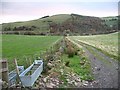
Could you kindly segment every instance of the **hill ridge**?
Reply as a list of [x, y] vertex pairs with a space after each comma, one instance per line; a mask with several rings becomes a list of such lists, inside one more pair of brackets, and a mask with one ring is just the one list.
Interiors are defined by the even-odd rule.
[[101, 34], [115, 32], [117, 31], [117, 27], [118, 21], [117, 17], [114, 17], [110, 19], [110, 17], [101, 18], [97, 17], [90, 16], [86, 16], [75, 14], [56, 14], [58, 15], [49, 16], [45, 16], [38, 19], [23, 22], [19, 22], [5, 23], [1, 24], [2, 26], [2, 30], [3, 34], [16, 34], [39, 35], [71, 35], [86, 35], [97, 34]]

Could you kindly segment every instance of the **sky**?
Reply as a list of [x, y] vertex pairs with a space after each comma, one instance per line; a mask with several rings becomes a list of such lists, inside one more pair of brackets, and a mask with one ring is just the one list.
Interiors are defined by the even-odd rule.
[[118, 14], [118, 0], [95, 0], [97, 1], [93, 0], [60, 0], [59, 1], [57, 0], [24, 0], [4, 0], [0, 2], [0, 23], [4, 23], [20, 21], [25, 21], [37, 19], [47, 15], [52, 16], [52, 15], [61, 14], [70, 14], [72, 13], [81, 15], [92, 16], [100, 17], [113, 16], [117, 16]]

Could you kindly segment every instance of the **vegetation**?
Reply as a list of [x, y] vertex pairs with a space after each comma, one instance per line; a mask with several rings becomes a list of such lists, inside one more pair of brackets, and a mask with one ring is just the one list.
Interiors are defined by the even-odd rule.
[[[90, 81], [94, 79], [92, 75], [91, 68], [90, 64], [82, 48], [79, 48], [79, 47], [75, 45], [71, 42], [69, 40], [65, 39], [66, 48], [65, 50], [68, 52], [66, 54], [66, 52], [61, 56], [63, 64], [64, 62], [65, 64], [65, 66], [69, 67], [74, 72], [80, 76], [82, 80], [89, 80], [87, 81], [91, 80]], [[66, 50], [66, 49], [70, 49], [68, 50]], [[76, 51], [76, 55], [75, 53]]]
[[75, 39], [82, 42], [95, 47], [103, 51], [104, 52], [105, 52], [114, 58], [117, 57], [118, 57], [118, 34], [120, 34], [120, 33], [112, 33], [114, 34], [100, 35], [86, 36], [80, 36], [76, 37], [78, 36], [70, 37], [70, 38], [75, 40]]
[[74, 14], [58, 14], [60, 15], [46, 16], [45, 16], [41, 18], [34, 20], [23, 22], [6, 23], [4, 23], [1, 25], [0, 26], [2, 26], [3, 33], [6, 34], [14, 34], [35, 35], [61, 35], [65, 34], [74, 35], [81, 35], [98, 34], [102, 34], [106, 33], [115, 32], [117, 31], [117, 27], [118, 21], [117, 17], [113, 18], [109, 20], [109, 18], [103, 18], [95, 17], [85, 16]]
[[[0, 60], [2, 56], [2, 43], [0, 43]], [[0, 42], [2, 42], [2, 35], [0, 35]]]
[[88, 62], [87, 58], [82, 59], [84, 58], [81, 56], [79, 56], [75, 55], [74, 57], [70, 58], [67, 57], [67, 55], [63, 55], [62, 58], [63, 62], [68, 62], [69, 60], [69, 68], [73, 70], [72, 71], [76, 73], [80, 76], [82, 80], [86, 80], [90, 81], [94, 79], [92, 75], [91, 67], [89, 61]]
[[[120, 54], [118, 54], [118, 36], [119, 32], [117, 33], [112, 33], [117, 31], [117, 27], [118, 19], [117, 17], [107, 17], [101, 18], [95, 17], [85, 16], [74, 14], [62, 14], [58, 15], [48, 16], [43, 16], [43, 17], [36, 20], [28, 21], [24, 22], [6, 23], [2, 24], [3, 28], [3, 35], [0, 35], [0, 41], [2, 42], [2, 46], [0, 43], [0, 51], [2, 54], [1, 56], [0, 54], [0, 58], [8, 60], [9, 70], [10, 71], [16, 67], [13, 63], [15, 58], [17, 59], [18, 63], [18, 65], [22, 65], [26, 67], [25, 68], [32, 64], [32, 62], [36, 59], [44, 58], [44, 66], [42, 74], [43, 76], [39, 77], [42, 81], [37, 81], [37, 83], [44, 82], [45, 85], [51, 78], [55, 84], [55, 78], [59, 85], [61, 85], [58, 87], [74, 86], [78, 87], [78, 83], [82, 83], [81, 82], [85, 85], [84, 81], [90, 81], [94, 80], [94, 75], [93, 77], [92, 70], [95, 68], [91, 68], [90, 62], [84, 50], [81, 45], [83, 44], [90, 52], [92, 54], [95, 56], [94, 59], [96, 57], [104, 62], [112, 65], [111, 62], [107, 62], [104, 57], [101, 57], [100, 53], [95, 51], [100, 50], [105, 54], [109, 55], [113, 58], [118, 59], [119, 56], [120, 58]], [[30, 75], [35, 71], [31, 69], [26, 75]], [[62, 40], [60, 36], [51, 36], [54, 35], [64, 35], [63, 39]], [[88, 36], [68, 36], [70, 35], [90, 35]], [[104, 34], [106, 35], [92, 35], [94, 34]], [[98, 48], [97, 49], [94, 50], [92, 47]], [[94, 67], [100, 69], [98, 70], [102, 70], [98, 67]], [[113, 34], [106, 34], [107, 33], [111, 33]], [[10, 35], [11, 34], [17, 34], [15, 35]], [[39, 35], [44, 35], [42, 36], [37, 36]], [[30, 36], [30, 35], [34, 35], [35, 36]], [[5, 35], [5, 34], [9, 34], [9, 35]], [[43, 80], [40, 78], [44, 78]]]
[[[30, 63], [28, 62], [31, 60], [33, 60], [52, 46], [56, 40], [57, 42], [57, 40], [61, 38], [58, 36], [28, 36], [18, 35], [20, 36], [16, 35], [3, 35], [2, 38], [3, 38], [2, 41], [2, 58], [6, 58], [7, 59], [9, 64], [9, 68], [12, 69], [14, 68], [13, 61], [14, 58], [16, 58], [18, 62], [19, 65], [23, 65], [25, 66]], [[26, 60], [27, 57], [27, 62]]]

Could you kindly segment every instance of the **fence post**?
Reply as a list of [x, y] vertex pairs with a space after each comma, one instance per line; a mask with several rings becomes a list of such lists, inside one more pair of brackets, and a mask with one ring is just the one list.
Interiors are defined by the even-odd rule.
[[8, 64], [7, 60], [0, 60], [0, 63], [2, 67], [1, 66], [0, 73], [2, 73], [1, 77], [2, 75], [2, 81], [4, 81], [7, 85], [8, 83]]

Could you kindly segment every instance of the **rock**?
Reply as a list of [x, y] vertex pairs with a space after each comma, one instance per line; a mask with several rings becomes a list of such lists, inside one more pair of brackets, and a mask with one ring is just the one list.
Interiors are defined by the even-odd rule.
[[39, 80], [36, 80], [36, 84], [40, 83], [39, 82]]
[[59, 50], [62, 54], [64, 52], [64, 48], [62, 47], [60, 47]]
[[83, 85], [86, 86], [88, 85], [88, 81], [84, 81], [83, 79]]
[[50, 85], [53, 87], [57, 86], [56, 85], [52, 83]]
[[46, 64], [50, 67], [54, 66], [50, 63]]
[[100, 68], [97, 68], [98, 71], [100, 71]]
[[78, 86], [78, 83], [76, 82], [74, 82], [75, 86]]
[[72, 82], [70, 81], [67, 83], [72, 85]]
[[47, 83], [46, 86], [48, 88], [53, 88], [53, 86], [51, 84]]
[[61, 60], [57, 60], [58, 63], [61, 63]]
[[76, 81], [81, 82], [81, 78], [80, 80], [79, 76], [76, 80]]
[[98, 84], [100, 82], [98, 81], [93, 81], [92, 84]]
[[76, 82], [73, 80], [70, 82], [73, 84]]
[[42, 74], [38, 77], [42, 78], [44, 76]]
[[36, 88], [39, 88], [39, 85], [35, 85]]
[[95, 67], [96, 70], [99, 71], [100, 71], [100, 68], [99, 67]]
[[63, 69], [60, 70], [60, 71], [63, 76]]
[[45, 84], [44, 83], [40, 83], [40, 88], [43, 87], [45, 87]]
[[71, 80], [67, 79], [65, 79], [69, 82]]
[[56, 52], [57, 57], [58, 56], [61, 56], [61, 52]]
[[42, 80], [46, 83], [47, 82], [47, 78], [45, 78]]
[[57, 79], [53, 80], [57, 83], [59, 83], [59, 80]]
[[118, 66], [117, 68], [116, 66], [116, 70], [119, 70]]
[[71, 76], [74, 76], [76, 74], [72, 73]]
[[56, 85], [59, 85], [58, 81], [57, 83], [56, 81]]
[[84, 61], [80, 61], [80, 65], [84, 65], [86, 63]]
[[47, 77], [45, 77], [43, 78], [43, 82], [45, 82], [46, 83], [49, 77], [48, 75]]

